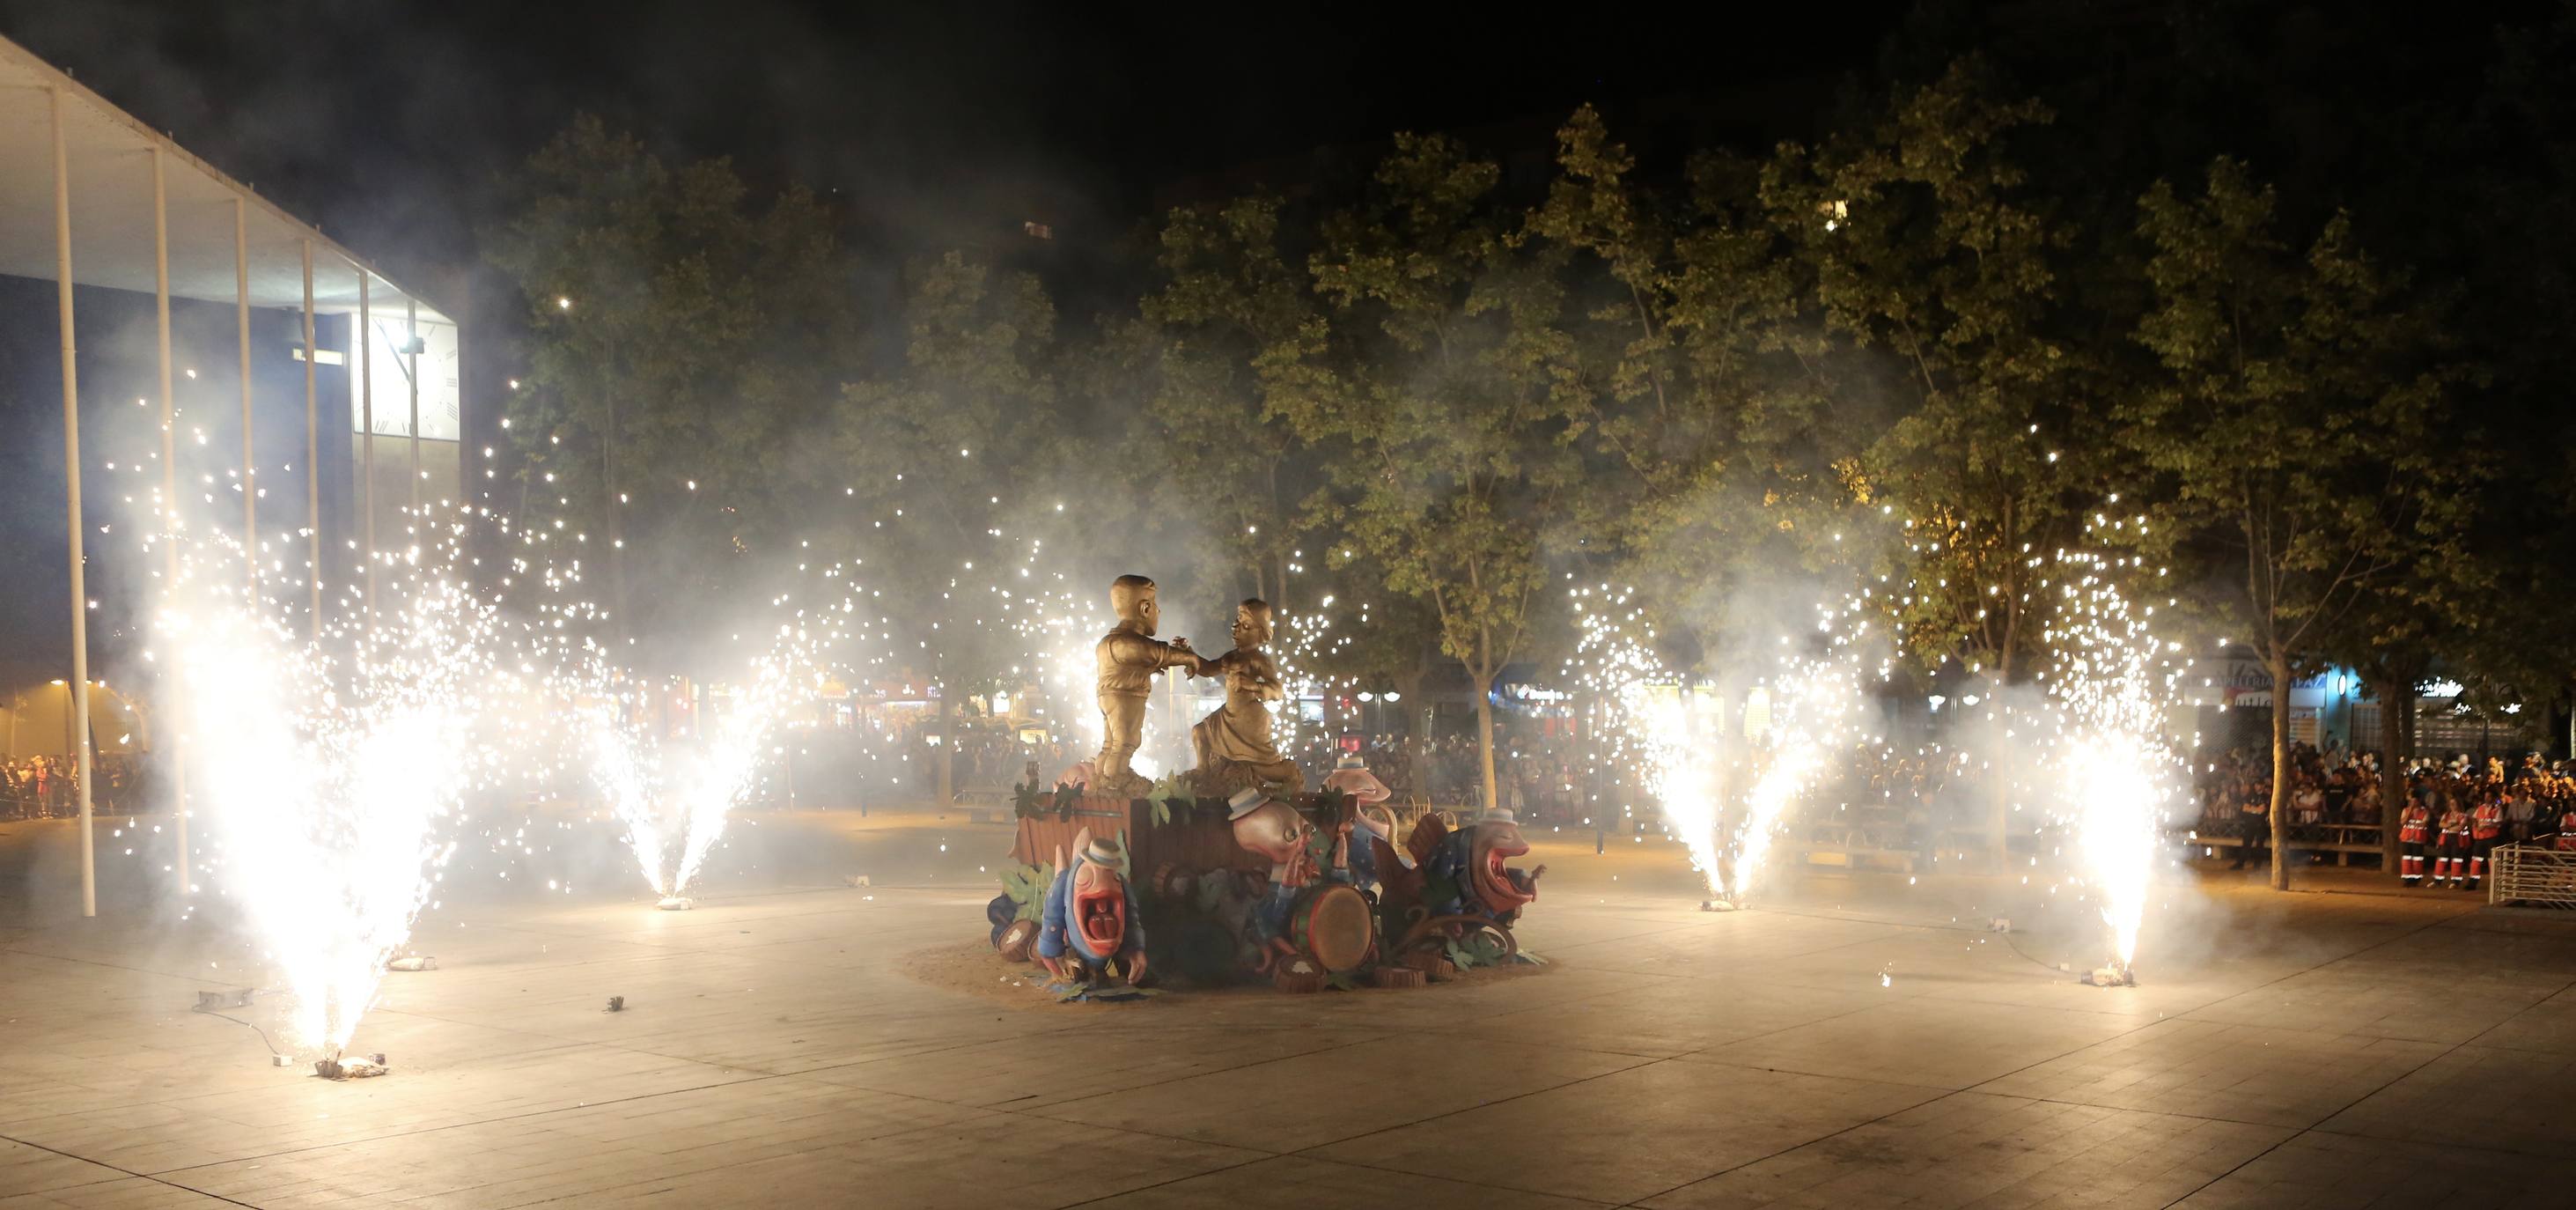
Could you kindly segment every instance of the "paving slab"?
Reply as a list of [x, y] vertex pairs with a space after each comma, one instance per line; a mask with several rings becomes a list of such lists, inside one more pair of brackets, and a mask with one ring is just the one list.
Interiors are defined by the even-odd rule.
[[[1041, 1116], [1284, 1154], [1405, 1126], [1431, 1118], [1591, 1078], [1648, 1061], [1640, 1057], [1557, 1046], [1521, 1049], [1502, 1061], [1452, 1060], [1438, 1038], [1406, 1034], [1123, 1091], [1082, 1098], [1030, 1111]], [[1068, 1058], [1081, 1054], [1078, 1044], [1067, 1049]]]
[[2139, 1020], [2121, 1015], [1915, 997], [1890, 1000], [1858, 1011], [1685, 1055], [1684, 1062], [1705, 1062], [1962, 1090], [2141, 1028]]
[[[2167, 880], [2140, 959], [2141, 988], [2086, 989], [2052, 966], [2099, 952], [2090, 910], [1993, 884], [1910, 887], [1902, 877], [1779, 878], [1755, 911], [1703, 914], [1687, 868], [1641, 878], [1653, 855], [1548, 851], [1554, 872], [1520, 939], [1553, 964], [1410, 993], [1168, 995], [1140, 1005], [1059, 1007], [1005, 988], [916, 982], [922, 947], [972, 947], [989, 891], [972, 855], [875, 888], [778, 882], [768, 869], [799, 840], [766, 816], [714, 866], [696, 912], [657, 913], [629, 886], [577, 895], [461, 893], [425, 915], [412, 948], [439, 956], [440, 971], [388, 977], [355, 1045], [393, 1055], [392, 1077], [338, 1085], [267, 1065], [268, 1046], [246, 1025], [189, 1011], [196, 990], [254, 985], [256, 948], [229, 930], [221, 905], [0, 921], [0, 1206], [519, 1207], [671, 1205], [1514, 1207], [2240, 1205], [2563, 1205], [2576, 1144], [2576, 924], [2444, 897], [2273, 893], [2246, 882]], [[2009, 937], [1975, 927], [1986, 912], [2016, 919]], [[964, 837], [993, 852], [1003, 830]]]
[[2532, 1006], [2476, 1036], [2474, 1042], [2483, 1046], [2544, 1052], [2553, 1054], [2576, 1056], [2576, 988], [2570, 988]]
[[1979, 1085], [1982, 1092], [2295, 1128], [2311, 1127], [2441, 1055], [2439, 1044], [2333, 1033], [2310, 1028], [2276, 1028], [2172, 1018]]
[[[890, 1092], [956, 1105], [1027, 1110], [1119, 1091], [1169, 1083], [1341, 1048], [1383, 1037], [1380, 1032], [1310, 1026], [1264, 1027], [1159, 1026], [1088, 1026], [988, 1043], [977, 1043], [814, 1070], [804, 1076], [815, 1081]], [[1079, 1056], [1082, 1078], [1069, 1080], [1051, 1056]]]
[[1690, 1053], [1827, 1020], [1887, 1003], [1876, 988], [1827, 989], [1755, 980], [1683, 979], [1660, 985], [1555, 1004], [1516, 1008], [1504, 1007], [1463, 1027], [1471, 1032], [1509, 1044], [1525, 1045], [1535, 1039], [1563, 1040], [1590, 1049], [1660, 1058]]
[[2430, 1206], [2446, 1210], [2558, 1210], [2570, 1204], [2570, 1189], [2576, 1189], [2576, 1162], [2440, 1145], [2309, 1132], [2299, 1135], [2176, 1203], [2177, 1210], [2409, 1210]]
[[[2576, 1057], [2466, 1045], [2444, 1053], [2325, 1121], [2319, 1128], [2324, 1131], [2564, 1158], [2575, 1154], [2568, 1141], [2576, 1136]], [[2576, 1187], [2569, 1188], [2570, 1202], [2576, 1204]]]
[[724, 1086], [308, 1148], [159, 1174], [164, 1179], [237, 1201], [264, 1206], [329, 1205], [352, 1197], [425, 1206], [512, 1207], [648, 1180], [676, 1181], [694, 1174], [807, 1153], [832, 1152], [863, 1141], [979, 1116], [951, 1106], [786, 1077], [759, 1080], [756, 1087]]
[[131, 1174], [106, 1166], [15, 1141], [0, 1141], [0, 1198], [59, 1191], [129, 1178]]
[[1942, 1096], [1935, 1088], [1663, 1060], [1468, 1110], [1408, 1128], [1381, 1131], [1322, 1149], [1321, 1154], [1339, 1161], [1612, 1203], [1629, 1203]]
[[1013, 1114], [984, 1114], [959, 1122], [671, 1177], [621, 1183], [545, 1203], [551, 1208], [630, 1206], [649, 1200], [672, 1206], [725, 1205], [764, 1206], [838, 1205], [904, 1207], [908, 1210], [1045, 1210], [1084, 1203], [1266, 1158], [1261, 1153]]
[[2290, 1130], [2185, 1117], [1958, 1092], [1648, 1199], [1644, 1205], [1661, 1210], [1750, 1210], [1761, 1207], [1831, 1210], [1902, 1206], [1915, 1210], [1976, 1207], [1986, 1210], [2073, 1205], [2101, 1207], [2162, 1207], [2192, 1193], [2290, 1137]]
[[1405, 1207], [1409, 1210], [1585, 1210], [1605, 1204], [1505, 1188], [1352, 1165], [1301, 1155], [1272, 1158], [1114, 1196], [1087, 1205], [1118, 1210], [1202, 1210], [1207, 1207], [1224, 1207], [1228, 1210], [1314, 1210], [1318, 1207], [1351, 1206]]
[[147, 1178], [131, 1177], [124, 1179], [52, 1191], [0, 1197], [0, 1210], [211, 1210], [238, 1204]]

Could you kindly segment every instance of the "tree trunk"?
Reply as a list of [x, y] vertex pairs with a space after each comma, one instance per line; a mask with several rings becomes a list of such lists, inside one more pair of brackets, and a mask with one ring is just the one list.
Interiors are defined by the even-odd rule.
[[2400, 872], [2401, 845], [2399, 841], [2398, 819], [2407, 801], [2407, 783], [2403, 767], [2406, 749], [2405, 718], [2412, 713], [2412, 685], [2399, 678], [2392, 677], [2380, 688], [2381, 716], [2380, 800], [2383, 841], [2383, 871], [2393, 878]]
[[1498, 799], [1494, 797], [1494, 699], [1480, 693], [1476, 697], [1476, 752], [1484, 761], [1484, 809], [1491, 811]]
[[936, 758], [936, 807], [943, 811], [954, 801], [953, 769], [957, 738], [955, 725], [956, 711], [956, 696], [953, 686], [945, 683], [944, 678], [938, 687], [940, 692], [938, 754]]
[[[1425, 676], [1418, 658], [1414, 670], [1395, 679], [1401, 695], [1398, 705], [1404, 709], [1429, 709], [1422, 696], [1422, 686]], [[1408, 769], [1418, 768], [1417, 728], [1411, 726], [1409, 714], [1398, 712], [1396, 721], [1402, 725], [1402, 749]], [[1383, 711], [1380, 724], [1385, 724]]]
[[1992, 849], [1998, 874], [2010, 871], [2009, 831], [2010, 783], [2000, 778], [1990, 777], [1985, 786], [1988, 795], [1993, 844]]
[[2267, 653], [2266, 664], [2272, 680], [2272, 789], [2269, 821], [2271, 840], [2271, 887], [2276, 890], [2288, 890], [2288, 868], [2285, 843], [2287, 836], [2286, 811], [2290, 789], [2289, 695], [2291, 690], [2287, 652], [2275, 646]]
[[[610, 579], [613, 638], [631, 638], [633, 634], [628, 617], [629, 604], [623, 543], [623, 510], [619, 495], [617, 445], [619, 436], [618, 391], [613, 383], [605, 393], [605, 427], [601, 444], [604, 496], [603, 502], [608, 522]], [[616, 351], [613, 343], [608, 351], [612, 375]], [[635, 652], [628, 650], [621, 653], [621, 658], [632, 660]]]
[[1481, 766], [1483, 807], [1488, 813], [1497, 806], [1497, 778], [1494, 754], [1494, 732], [1491, 693], [1491, 674], [1474, 677]]

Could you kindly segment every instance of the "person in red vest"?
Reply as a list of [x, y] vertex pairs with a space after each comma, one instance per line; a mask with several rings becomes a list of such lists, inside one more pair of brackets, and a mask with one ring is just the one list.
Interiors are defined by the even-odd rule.
[[2558, 852], [2576, 852], [2576, 798], [2562, 801], [2563, 812], [2558, 817], [2557, 830], [2554, 847]]
[[2430, 812], [2420, 800], [2411, 799], [2400, 817], [2401, 864], [2402, 880], [2407, 887], [2415, 887], [2423, 883], [2425, 854], [2430, 838]]
[[2473, 891], [2479, 889], [2487, 859], [2502, 834], [2505, 811], [2499, 790], [2496, 797], [2488, 797], [2475, 808], [2470, 825], [2470, 853], [2466, 889]]
[[2439, 821], [2439, 846], [2432, 883], [2437, 886], [2458, 886], [2465, 877], [2469, 846], [2469, 814], [2461, 808], [2456, 798], [2444, 795], [2444, 810]]

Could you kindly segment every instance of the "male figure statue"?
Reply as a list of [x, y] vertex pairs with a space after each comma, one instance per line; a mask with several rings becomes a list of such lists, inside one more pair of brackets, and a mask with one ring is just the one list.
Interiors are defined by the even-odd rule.
[[1227, 688], [1226, 704], [1194, 725], [1192, 736], [1197, 765], [1196, 788], [1201, 795], [1232, 795], [1236, 790], [1283, 782], [1286, 794], [1303, 789], [1303, 772], [1276, 749], [1268, 703], [1285, 697], [1281, 674], [1266, 645], [1272, 636], [1272, 607], [1257, 597], [1240, 602], [1233, 628], [1234, 649], [1213, 661], [1204, 661], [1203, 675], [1222, 675]]
[[1097, 692], [1104, 723], [1104, 746], [1092, 763], [1091, 796], [1126, 799], [1148, 795], [1153, 783], [1135, 772], [1130, 762], [1139, 745], [1155, 676], [1166, 668], [1181, 667], [1201, 676], [1206, 662], [1190, 649], [1185, 637], [1166, 643], [1155, 639], [1159, 616], [1155, 582], [1145, 576], [1125, 575], [1112, 582], [1110, 603], [1120, 620], [1097, 644]]

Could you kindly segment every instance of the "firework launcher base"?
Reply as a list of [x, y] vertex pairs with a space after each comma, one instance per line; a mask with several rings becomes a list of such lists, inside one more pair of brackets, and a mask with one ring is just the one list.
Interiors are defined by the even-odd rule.
[[334, 1081], [371, 1078], [389, 1074], [390, 1068], [385, 1054], [380, 1053], [367, 1056], [324, 1058], [313, 1065], [317, 1076]]
[[689, 898], [675, 895], [662, 898], [656, 904], [657, 910], [668, 911], [688, 911], [693, 909], [694, 901]]
[[1701, 900], [1697, 908], [1703, 912], [1730, 912], [1739, 910], [1738, 905], [1730, 900], [1719, 898]]
[[2091, 986], [2104, 987], [2136, 987], [2136, 980], [2132, 970], [2123, 966], [2108, 966], [2085, 973], [2080, 981]]

